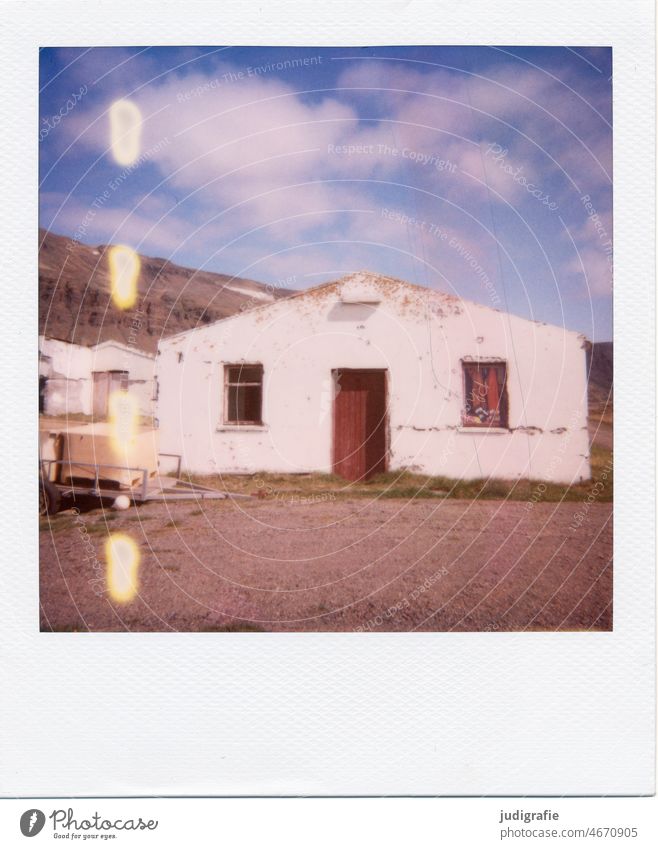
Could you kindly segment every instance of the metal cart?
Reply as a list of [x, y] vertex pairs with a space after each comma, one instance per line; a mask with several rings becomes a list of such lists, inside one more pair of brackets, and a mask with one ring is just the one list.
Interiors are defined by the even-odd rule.
[[[45, 459], [40, 461], [39, 515], [54, 515], [60, 510], [64, 499], [85, 496], [100, 499], [115, 499], [121, 495], [127, 496], [133, 504], [142, 504], [146, 502], [244, 498], [251, 499], [251, 495], [231, 493], [180, 479], [180, 459], [179, 455], [159, 454], [178, 459], [176, 477], [159, 475], [151, 476], [146, 468], [84, 463], [70, 459], [64, 460]], [[140, 484], [129, 486], [116, 484], [103, 474], [109, 471], [134, 472], [133, 478], [140, 478]], [[60, 481], [63, 466], [88, 469], [94, 473], [84, 478], [69, 476], [65, 483]]]

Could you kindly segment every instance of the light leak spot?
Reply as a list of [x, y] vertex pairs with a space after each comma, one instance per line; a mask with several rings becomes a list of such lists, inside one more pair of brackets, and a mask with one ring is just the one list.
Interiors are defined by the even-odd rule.
[[115, 602], [126, 603], [134, 598], [138, 590], [138, 579], [139, 551], [135, 542], [125, 534], [116, 533], [109, 536], [105, 545], [105, 550], [107, 569], [107, 585], [110, 596]]
[[138, 407], [137, 400], [130, 392], [122, 390], [116, 390], [109, 395], [108, 406], [111, 444], [116, 453], [127, 455], [135, 443], [138, 427]]
[[137, 284], [140, 270], [140, 261], [139, 256], [132, 248], [122, 245], [116, 245], [109, 250], [109, 259], [111, 282], [111, 294], [115, 305], [121, 309], [127, 309], [132, 307], [136, 301], [138, 288]]
[[111, 148], [112, 154], [117, 163], [125, 166], [133, 164], [139, 155], [141, 142], [141, 134], [142, 118], [140, 110], [132, 101], [121, 99], [114, 102], [110, 108], [110, 122]]

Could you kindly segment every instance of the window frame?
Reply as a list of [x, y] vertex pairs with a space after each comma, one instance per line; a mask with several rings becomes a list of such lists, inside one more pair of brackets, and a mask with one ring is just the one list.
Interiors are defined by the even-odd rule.
[[[233, 362], [228, 363], [223, 363], [224, 375], [223, 379], [224, 389], [223, 420], [223, 426], [239, 428], [261, 427], [264, 425], [263, 418], [263, 398], [264, 368], [262, 363], [254, 362], [245, 362], [239, 363]], [[256, 386], [260, 388], [260, 416], [259, 420], [240, 420], [232, 418], [230, 412], [230, 391], [232, 387], [250, 387]], [[241, 380], [236, 382], [230, 380], [230, 369], [252, 369], [257, 367], [260, 371], [260, 381], [249, 381]]]
[[[508, 389], [509, 375], [508, 364], [506, 360], [496, 359], [479, 360], [473, 359], [461, 359], [462, 381], [462, 401], [460, 429], [478, 431], [496, 431], [509, 430], [509, 400]], [[503, 369], [503, 378], [502, 387], [498, 383], [498, 421], [479, 421], [467, 420], [467, 406], [468, 402], [467, 387], [467, 371], [489, 367]]]

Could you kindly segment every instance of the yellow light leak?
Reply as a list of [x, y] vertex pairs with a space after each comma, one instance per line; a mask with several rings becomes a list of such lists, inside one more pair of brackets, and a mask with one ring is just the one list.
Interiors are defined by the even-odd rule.
[[140, 260], [138, 254], [129, 247], [122, 245], [116, 245], [109, 250], [109, 259], [111, 282], [111, 294], [115, 305], [122, 310], [130, 308], [135, 304], [138, 289], [137, 285], [140, 269]]
[[141, 142], [141, 132], [142, 118], [140, 110], [132, 101], [121, 99], [114, 102], [110, 108], [110, 127], [112, 155], [118, 164], [125, 166], [133, 164], [139, 155]]
[[118, 453], [127, 454], [135, 443], [138, 427], [138, 408], [137, 399], [129, 392], [122, 390], [115, 390], [109, 396], [108, 406], [110, 429], [110, 436], [113, 449]]
[[120, 603], [127, 603], [134, 598], [138, 590], [137, 576], [139, 561], [139, 551], [135, 542], [125, 534], [116, 533], [109, 536], [105, 545], [105, 552], [107, 568], [106, 575], [108, 590], [112, 599]]

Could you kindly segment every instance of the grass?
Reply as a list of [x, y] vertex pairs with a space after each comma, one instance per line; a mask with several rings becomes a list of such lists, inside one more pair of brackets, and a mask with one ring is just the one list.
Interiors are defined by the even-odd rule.
[[590, 409], [590, 422], [596, 424], [600, 423], [609, 426], [613, 426], [613, 411], [610, 404], [603, 404], [598, 407]]
[[[483, 479], [465, 480], [415, 474], [409, 471], [389, 472], [377, 475], [365, 482], [351, 483], [331, 474], [269, 474], [210, 476], [182, 474], [182, 478], [207, 486], [232, 492], [254, 495], [264, 492], [264, 500], [289, 505], [327, 503], [347, 499], [376, 498], [411, 500], [416, 499], [507, 500], [524, 502], [529, 500], [554, 503], [562, 501], [573, 502], [585, 500], [593, 494], [598, 502], [613, 502], [613, 481], [612, 452], [594, 444], [591, 450], [592, 480], [569, 486], [536, 480], [519, 480]], [[85, 523], [88, 534], [101, 534], [107, 532], [107, 523], [121, 519], [128, 522], [158, 518], [153, 516], [140, 517], [106, 512], [102, 518], [92, 513], [94, 520]], [[49, 519], [40, 518], [40, 530], [55, 532], [70, 529], [75, 523], [75, 516], [63, 514]], [[195, 508], [187, 515], [196, 516], [209, 512], [213, 506], [231, 504], [226, 501], [210, 502], [202, 509]], [[175, 528], [178, 522], [170, 519], [159, 531]]]
[[166, 531], [172, 529], [180, 528], [184, 527], [183, 515], [178, 521], [171, 520], [167, 522], [160, 527], [153, 528], [148, 531], [148, 536], [151, 537], [156, 534], [158, 534]]
[[98, 511], [91, 511], [88, 513], [83, 514], [79, 517], [70, 512], [63, 512], [50, 517], [40, 517], [39, 522], [39, 527], [40, 531], [49, 531], [56, 532], [62, 530], [67, 530], [76, 526], [86, 529], [88, 534], [105, 532], [107, 523], [115, 521], [122, 517], [116, 514], [107, 512], [101, 513]]
[[612, 502], [613, 486], [612, 453], [596, 445], [591, 450], [592, 480], [570, 486], [537, 480], [519, 480], [483, 479], [465, 480], [415, 474], [407, 471], [391, 472], [377, 475], [365, 482], [350, 483], [334, 475], [316, 473], [308, 474], [268, 474], [212, 476], [182, 475], [185, 479], [204, 485], [237, 493], [257, 494], [262, 491], [268, 501], [277, 500], [286, 504], [295, 503], [295, 499], [307, 499], [310, 503], [315, 502], [374, 497], [406, 499], [419, 498], [442, 498], [526, 501], [530, 499], [548, 502], [579, 501], [587, 497], [598, 482], [603, 485], [597, 489], [596, 501]]
[[[601, 484], [595, 492], [597, 502], [611, 502], [613, 498], [612, 452], [595, 441], [590, 456], [592, 477], [590, 481], [568, 486], [536, 480], [513, 480], [487, 479], [465, 480], [415, 474], [409, 471], [387, 472], [360, 483], [351, 483], [333, 474], [314, 473], [300, 474], [272, 474], [263, 472], [246, 475], [198, 475], [181, 471], [181, 479], [233, 493], [261, 496], [269, 502], [277, 501], [283, 504], [318, 503], [340, 500], [377, 497], [398, 499], [441, 498], [526, 501], [531, 499], [544, 502], [580, 501], [589, 497], [597, 483]], [[613, 420], [612, 402], [591, 405], [590, 422], [599, 422], [612, 428]], [[73, 517], [64, 515], [40, 522], [40, 530], [64, 531], [73, 525]], [[225, 505], [231, 502], [209, 502], [203, 509], [195, 508], [189, 515], [196, 516], [209, 511], [212, 505]], [[105, 522], [88, 526], [89, 533], [102, 533], [105, 529]], [[105, 513], [105, 521], [119, 519], [118, 515]], [[159, 530], [176, 527], [176, 523], [171, 521]], [[136, 521], [138, 517], [124, 516], [125, 521]], [[157, 517], [149, 515], [141, 517], [141, 521]], [[80, 414], [79, 420], [91, 419]], [[51, 418], [67, 419], [65, 415]]]
[[49, 517], [40, 517], [39, 522], [39, 531], [56, 532], [62, 530], [66, 530], [74, 526], [75, 522], [75, 516], [68, 514], [62, 514]]
[[218, 489], [241, 494], [255, 495], [262, 491], [268, 498], [278, 497], [305, 496], [321, 493], [340, 493], [349, 489], [352, 495], [353, 486], [336, 475], [319, 473], [299, 474], [282, 474], [258, 473], [246, 475], [213, 475], [207, 476], [181, 471], [181, 479]]
[[610, 447], [612, 443], [614, 417], [612, 401], [592, 402], [589, 409], [589, 426], [590, 432], [593, 442], [593, 448], [598, 447]]
[[86, 527], [87, 533], [90, 535], [98, 535], [107, 534], [108, 530], [105, 522], [101, 520], [100, 522], [92, 524], [88, 524]]

